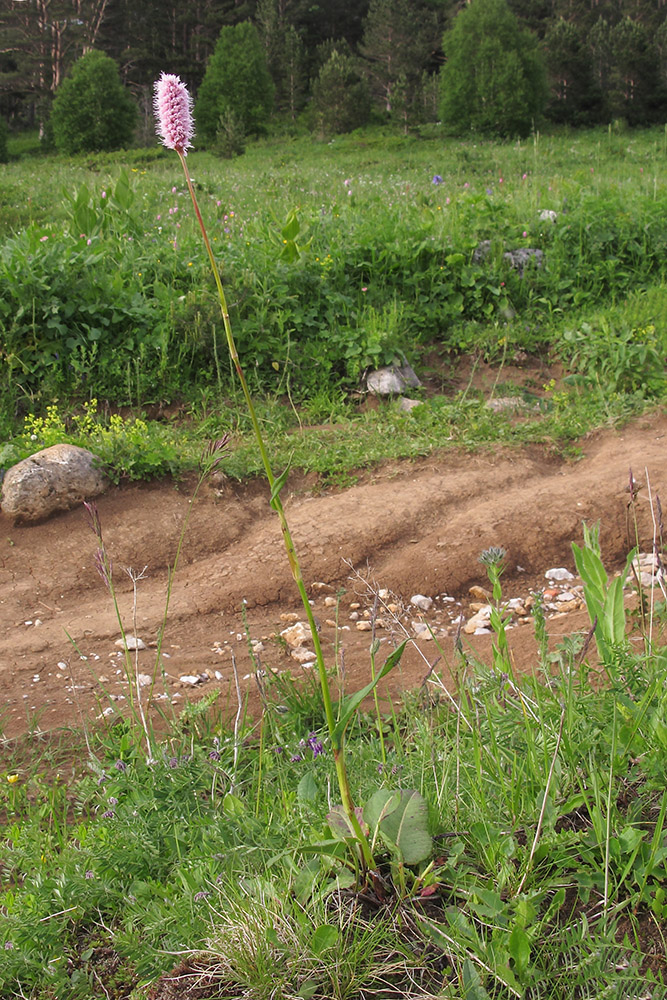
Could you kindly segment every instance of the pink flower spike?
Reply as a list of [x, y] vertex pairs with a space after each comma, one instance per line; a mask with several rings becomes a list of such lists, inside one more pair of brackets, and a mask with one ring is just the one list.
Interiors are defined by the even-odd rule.
[[185, 85], [178, 76], [162, 73], [154, 88], [154, 110], [157, 121], [157, 133], [166, 147], [174, 150], [183, 155], [187, 155], [187, 150], [192, 147], [191, 140], [194, 134], [194, 127], [192, 115], [192, 99]]

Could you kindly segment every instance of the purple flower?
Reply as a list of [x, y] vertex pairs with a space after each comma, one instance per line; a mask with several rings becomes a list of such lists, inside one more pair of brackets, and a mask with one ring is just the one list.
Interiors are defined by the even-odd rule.
[[168, 761], [168, 767], [171, 769], [176, 769], [178, 766], [178, 758], [176, 757], [171, 757]]
[[313, 753], [313, 757], [316, 757], [324, 753], [324, 748], [322, 742], [317, 738], [317, 734], [310, 732], [307, 742]]
[[294, 763], [299, 762], [302, 760], [302, 756], [300, 754], [296, 754], [291, 757], [290, 758], [290, 762]]
[[91, 879], [95, 878], [95, 874], [93, 870], [89, 870], [85, 872], [85, 878], [87, 879]]
[[192, 113], [192, 99], [185, 85], [178, 76], [163, 73], [154, 86], [154, 110], [157, 120], [157, 133], [166, 147], [175, 150], [181, 155], [187, 155], [187, 150], [192, 147], [191, 140], [194, 134], [194, 127]]
[[198, 891], [194, 896], [194, 900], [197, 901], [209, 896], [211, 894], [207, 891]]
[[115, 762], [114, 766], [118, 771], [125, 772], [127, 769], [127, 763], [120, 759]]
[[114, 806], [118, 803], [118, 799], [114, 796], [110, 796], [108, 801], [110, 805]]
[[114, 818], [115, 814], [113, 810], [107, 810], [102, 814], [102, 818], [106, 818], [109, 819]]
[[208, 756], [209, 756], [209, 759], [216, 762], [220, 760], [220, 753], [216, 751], [211, 751]]
[[11, 941], [5, 941], [4, 945], [4, 949], [7, 950], [13, 950], [14, 948], [14, 943]]
[[441, 184], [443, 183], [443, 179], [441, 175], [435, 174], [432, 179], [432, 184], [436, 185], [436, 186]]

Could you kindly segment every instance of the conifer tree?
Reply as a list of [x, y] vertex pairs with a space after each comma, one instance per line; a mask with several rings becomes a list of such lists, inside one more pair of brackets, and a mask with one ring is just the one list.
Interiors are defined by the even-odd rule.
[[208, 63], [196, 104], [197, 135], [201, 143], [208, 146], [215, 141], [221, 115], [232, 111], [245, 135], [257, 135], [263, 131], [273, 110], [274, 88], [268, 69], [265, 54], [257, 29], [248, 21], [237, 25], [225, 27], [221, 31], [215, 50]]

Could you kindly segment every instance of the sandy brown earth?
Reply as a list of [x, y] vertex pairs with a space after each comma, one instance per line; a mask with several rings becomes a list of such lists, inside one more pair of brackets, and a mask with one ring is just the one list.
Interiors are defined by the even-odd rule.
[[[654, 532], [648, 493], [667, 495], [667, 417], [655, 413], [619, 430], [599, 431], [581, 442], [583, 457], [571, 462], [539, 448], [469, 454], [452, 450], [415, 462], [396, 463], [368, 472], [349, 490], [318, 492], [310, 482], [290, 481], [283, 495], [327, 655], [333, 658], [336, 635], [350, 688], [368, 680], [370, 632], [358, 630], [350, 604], [363, 621], [378, 589], [390, 591], [378, 608], [378, 636], [387, 650], [420, 615], [408, 602], [415, 593], [436, 598], [433, 609], [421, 617], [433, 626], [443, 653], [436, 668], [449, 683], [457, 616], [470, 614], [469, 587], [487, 583], [479, 555], [487, 546], [503, 546], [508, 552], [504, 596], [523, 596], [546, 585], [544, 571], [555, 565], [574, 569], [570, 545], [581, 540], [581, 521], [600, 522], [603, 554], [609, 570], [620, 568], [630, 547], [627, 485], [630, 466], [642, 486], [637, 503], [640, 548], [650, 550]], [[33, 526], [16, 526], [0, 515], [0, 674], [4, 706], [0, 727], [6, 736], [90, 720], [127, 706], [123, 658], [115, 644], [121, 634], [111, 598], [94, 566], [96, 541], [82, 508]], [[207, 486], [194, 505], [174, 583], [163, 647], [166, 690], [181, 699], [221, 689], [221, 704], [235, 710], [232, 654], [252, 707], [257, 695], [242, 613], [244, 601], [249, 638], [263, 642], [259, 658], [263, 670], [304, 672], [277, 636], [290, 622], [281, 616], [302, 615], [265, 484], [254, 482], [243, 485]], [[115, 488], [97, 500], [105, 541], [111, 556], [123, 625], [148, 645], [138, 655], [138, 672], [160, 677], [153, 694], [163, 696], [164, 684], [156, 665], [156, 646], [164, 609], [169, 565], [173, 565], [179, 534], [190, 503], [190, 485], [164, 482]], [[412, 643], [389, 684], [390, 691], [419, 684], [440, 654], [432, 640]], [[534, 631], [525, 623], [509, 633], [517, 670], [530, 670], [536, 665]], [[553, 643], [566, 634], [587, 629], [588, 617], [581, 606], [548, 619]], [[463, 637], [488, 661], [491, 636]], [[138, 582], [135, 627], [132, 584], [125, 567], [144, 577]], [[342, 591], [337, 632], [329, 597]], [[183, 675], [205, 675], [195, 689], [182, 684]]]

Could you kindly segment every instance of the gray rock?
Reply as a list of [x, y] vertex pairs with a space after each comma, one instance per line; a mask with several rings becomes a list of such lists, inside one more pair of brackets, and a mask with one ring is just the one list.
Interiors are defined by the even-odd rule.
[[368, 373], [366, 377], [366, 387], [369, 392], [382, 396], [387, 396], [395, 394], [400, 394], [407, 388], [416, 388], [422, 384], [410, 365], [405, 364], [401, 366], [392, 365]]
[[486, 259], [490, 252], [491, 248], [491, 240], [486, 240], [481, 242], [473, 252], [472, 257], [472, 262], [476, 264], [481, 264]]
[[413, 399], [408, 397], [400, 396], [397, 401], [398, 408], [403, 412], [409, 412], [416, 407], [423, 405], [422, 401]]
[[70, 444], [58, 444], [43, 450], [20, 462], [8, 470], [3, 481], [1, 507], [3, 512], [17, 522], [37, 522], [57, 511], [71, 509], [85, 499], [100, 495], [107, 487], [108, 483], [102, 471], [94, 465], [96, 458], [90, 451]]
[[545, 573], [545, 578], [554, 582], [566, 582], [576, 579], [570, 571], [563, 567], [555, 567], [548, 569]]
[[[544, 255], [542, 250], [535, 248], [519, 248], [503, 252], [503, 259], [509, 263], [509, 265], [518, 271], [520, 277], [522, 277], [526, 267], [532, 264], [539, 268], [543, 266]], [[481, 242], [473, 252], [471, 261], [475, 264], [481, 264], [486, 260], [491, 251], [491, 240], [486, 240]]]
[[542, 267], [544, 255], [542, 250], [533, 248], [521, 248], [514, 250], [505, 252], [502, 257], [517, 271], [521, 278], [526, 267], [533, 264], [538, 268]]
[[430, 597], [420, 594], [416, 594], [411, 597], [411, 604], [424, 611], [429, 611], [433, 605], [433, 601]]

